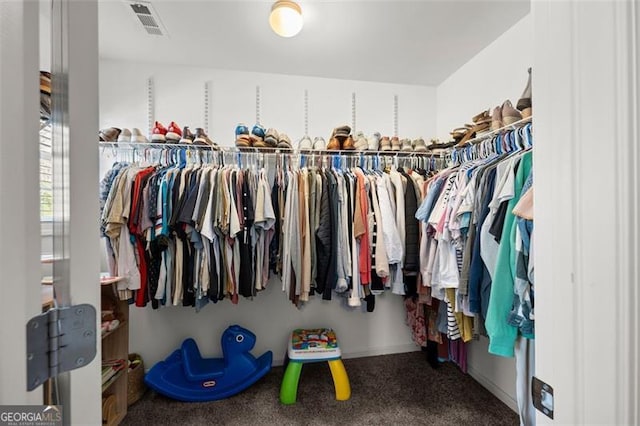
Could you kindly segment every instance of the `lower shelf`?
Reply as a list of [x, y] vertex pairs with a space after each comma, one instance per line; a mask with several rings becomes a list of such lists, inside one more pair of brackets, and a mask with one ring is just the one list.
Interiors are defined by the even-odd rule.
[[106, 382], [102, 385], [102, 391], [103, 393], [109, 389], [116, 381], [122, 377], [127, 370], [126, 366], [124, 369], [119, 371], [112, 377]]
[[108, 426], [116, 426], [120, 424], [125, 417], [126, 416], [126, 412], [121, 412], [112, 420], [109, 422], [105, 424]]

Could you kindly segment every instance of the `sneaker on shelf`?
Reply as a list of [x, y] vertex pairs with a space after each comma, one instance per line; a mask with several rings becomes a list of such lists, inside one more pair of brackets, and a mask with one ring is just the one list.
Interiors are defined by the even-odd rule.
[[313, 146], [313, 142], [312, 142], [310, 137], [309, 136], [305, 136], [298, 142], [298, 147], [300, 151], [308, 151], [312, 150]]
[[277, 148], [287, 150], [291, 150], [292, 148], [292, 144], [290, 138], [284, 133], [280, 133], [279, 135], [279, 139], [278, 143]]
[[345, 150], [355, 150], [355, 143], [351, 135], [350, 135], [343, 141], [342, 145], [342, 149]]
[[380, 140], [380, 151], [389, 151], [392, 149], [391, 144], [390, 138], [387, 136], [382, 136]]
[[503, 124], [507, 126], [512, 124], [520, 120], [522, 120], [522, 116], [521, 112], [514, 108], [510, 100], [506, 100], [502, 105], [502, 112]]
[[414, 151], [417, 152], [425, 152], [427, 151], [427, 147], [425, 142], [423, 138], [419, 138], [414, 141]]
[[319, 151], [323, 151], [327, 149], [327, 145], [325, 140], [321, 137], [315, 137], [313, 143], [313, 150]]
[[356, 134], [354, 138], [354, 143], [355, 149], [359, 151], [363, 151], [367, 149], [368, 147], [368, 143], [366, 138], [363, 132], [359, 130]]
[[381, 134], [377, 132], [367, 138], [367, 149], [371, 151], [377, 151], [379, 150]]
[[211, 140], [205, 132], [203, 128], [196, 128], [195, 139], [194, 137], [193, 143], [197, 145], [206, 145], [211, 146], [214, 150], [218, 150], [219, 148], [217, 144]]
[[160, 142], [166, 142], [166, 137], [167, 129], [160, 122], [156, 121], [153, 130], [152, 129], [151, 141], [155, 143]]
[[280, 138], [279, 134], [276, 129], [273, 128], [269, 128], [266, 133], [265, 136], [264, 140], [267, 146], [273, 148], [277, 147], [279, 142]]
[[123, 128], [118, 137], [117, 142], [131, 142], [131, 138], [132, 134], [130, 130], [126, 128]]
[[121, 131], [119, 128], [111, 127], [109, 128], [103, 129], [99, 131], [99, 135], [100, 141], [111, 142], [117, 142], [119, 136]]
[[265, 129], [261, 125], [257, 124], [252, 128], [250, 139], [251, 137], [252, 146], [261, 148], [268, 147], [264, 140], [265, 136]]
[[167, 129], [166, 138], [167, 143], [179, 143], [182, 137], [182, 132], [180, 128], [176, 123], [172, 121], [168, 127]]
[[403, 151], [408, 152], [413, 151], [412, 141], [409, 139], [405, 138], [400, 141], [401, 145], [401, 151]]
[[190, 130], [188, 126], [184, 126], [183, 129], [182, 133], [182, 137], [179, 142], [179, 143], [184, 144], [193, 144], [194, 142], [195, 136]]
[[391, 150], [394, 151], [399, 151], [401, 148], [401, 143], [398, 137], [397, 136], [393, 136], [391, 139]]
[[235, 132], [236, 138], [236, 146], [242, 148], [246, 147], [250, 147], [252, 143], [248, 127], [245, 124], [241, 123], [236, 126]]
[[141, 143], [147, 143], [149, 142], [146, 136], [143, 135], [141, 131], [137, 128], [133, 128], [131, 132], [131, 140], [132, 142]]

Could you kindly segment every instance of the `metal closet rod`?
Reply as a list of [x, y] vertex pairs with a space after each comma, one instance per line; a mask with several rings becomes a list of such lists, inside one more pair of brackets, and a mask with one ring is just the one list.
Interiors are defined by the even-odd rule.
[[241, 148], [235, 147], [214, 147], [207, 145], [177, 144], [167, 143], [141, 143], [119, 142], [105, 142], [101, 141], [98, 146], [129, 150], [142, 149], [177, 149], [200, 150], [213, 152], [241, 154], [253, 154], [280, 155], [284, 154], [293, 155], [305, 155], [309, 156], [314, 155], [324, 156], [329, 155], [360, 155], [369, 156], [376, 155], [400, 157], [425, 156], [432, 157], [438, 157], [442, 154], [425, 151], [395, 151], [391, 150], [381, 151], [366, 150], [362, 151], [352, 150], [292, 150], [273, 148], [263, 148], [245, 147]]

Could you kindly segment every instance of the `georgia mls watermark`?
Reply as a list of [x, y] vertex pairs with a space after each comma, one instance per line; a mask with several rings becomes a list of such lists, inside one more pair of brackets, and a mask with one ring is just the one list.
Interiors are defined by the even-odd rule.
[[0, 426], [62, 426], [62, 406], [48, 405], [0, 405]]

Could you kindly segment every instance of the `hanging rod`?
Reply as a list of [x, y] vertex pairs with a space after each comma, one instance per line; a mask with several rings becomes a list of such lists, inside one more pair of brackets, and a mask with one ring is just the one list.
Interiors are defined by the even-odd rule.
[[505, 131], [512, 130], [522, 127], [526, 124], [532, 122], [533, 116], [531, 116], [520, 120], [509, 125], [504, 126], [500, 128], [481, 135], [467, 141], [462, 145], [456, 145], [451, 149], [458, 149], [466, 147], [470, 145], [476, 144], [487, 139], [488, 139]]
[[213, 152], [251, 154], [255, 153], [264, 154], [314, 155], [372, 155], [401, 157], [422, 156], [437, 157], [441, 154], [428, 151], [395, 151], [391, 150], [381, 151], [366, 150], [362, 151], [352, 150], [293, 150], [274, 148], [268, 148], [246, 147], [241, 148], [235, 147], [215, 147], [208, 145], [180, 144], [164, 143], [141, 143], [119, 142], [108, 142], [100, 141], [98, 146], [120, 149], [164, 149], [171, 148], [209, 151]]

